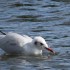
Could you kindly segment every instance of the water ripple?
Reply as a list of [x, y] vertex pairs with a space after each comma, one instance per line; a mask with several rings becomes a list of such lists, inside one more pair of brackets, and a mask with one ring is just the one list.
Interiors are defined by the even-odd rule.
[[[31, 70], [70, 70], [70, 0], [1, 0], [0, 3], [0, 30], [5, 31], [3, 32], [7, 32], [11, 31], [16, 32], [23, 35], [24, 34], [26, 34], [32, 37], [40, 35], [40, 36], [44, 37], [50, 47], [54, 49], [57, 53], [56, 55], [52, 55], [46, 51], [44, 49], [44, 53], [45, 57], [33, 57], [17, 56], [4, 56], [2, 59], [1, 56], [0, 57], [0, 70], [24, 70], [22, 69], [26, 70], [30, 69]], [[1, 55], [2, 54], [4, 53], [3, 50], [0, 50], [0, 55]], [[49, 56], [49, 58], [46, 57]]]

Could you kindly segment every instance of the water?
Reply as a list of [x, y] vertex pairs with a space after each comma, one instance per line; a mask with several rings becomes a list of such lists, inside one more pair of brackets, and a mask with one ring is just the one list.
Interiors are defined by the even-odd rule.
[[[16, 32], [20, 34], [26, 34], [32, 37], [39, 35], [45, 38], [49, 45], [49, 46], [53, 48], [57, 53], [56, 55], [52, 55], [49, 53], [47, 54], [45, 49], [44, 52], [43, 56], [31, 57], [33, 56], [0, 56], [0, 70], [70, 70], [70, 0], [0, 0], [0, 30], [4, 31], [5, 32], [10, 32], [8, 31]], [[0, 49], [0, 55], [4, 53], [3, 50]]]

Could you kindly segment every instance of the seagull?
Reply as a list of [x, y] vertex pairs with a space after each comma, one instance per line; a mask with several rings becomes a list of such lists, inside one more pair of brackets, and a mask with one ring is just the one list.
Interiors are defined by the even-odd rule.
[[53, 53], [55, 52], [50, 48], [49, 48], [47, 43], [46, 43], [45, 39], [40, 36], [35, 36], [37, 37], [32, 38], [26, 35], [21, 35], [17, 33], [11, 32], [6, 33], [8, 34], [0, 35], [0, 48], [5, 51], [5, 52], [9, 54], [14, 54], [12, 55], [17, 54], [31, 55], [42, 55], [43, 50], [44, 48]]

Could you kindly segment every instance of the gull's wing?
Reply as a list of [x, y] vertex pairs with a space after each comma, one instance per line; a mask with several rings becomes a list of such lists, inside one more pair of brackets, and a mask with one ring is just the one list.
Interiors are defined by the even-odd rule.
[[32, 41], [32, 38], [26, 35], [23, 35], [23, 39], [24, 38], [28, 41]]
[[23, 51], [23, 48], [25, 44], [33, 40], [29, 37], [27, 36], [22, 36], [16, 33], [10, 32], [5, 36], [5, 37], [1, 39], [0, 44], [0, 48], [1, 48], [5, 51], [9, 53], [14, 53], [12, 52], [17, 53], [18, 52], [19, 53]]

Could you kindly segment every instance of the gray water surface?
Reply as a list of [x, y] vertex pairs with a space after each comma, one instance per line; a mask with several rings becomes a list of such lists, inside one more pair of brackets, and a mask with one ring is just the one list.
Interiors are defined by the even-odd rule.
[[[21, 34], [21, 35], [26, 34], [32, 37], [40, 35], [41, 36], [45, 38], [45, 39], [48, 43], [50, 47], [54, 49], [57, 53], [56, 55], [53, 55], [48, 52], [48, 54], [46, 50], [44, 50], [43, 56], [39, 56], [35, 57], [31, 56], [7, 56], [9, 55], [4, 56], [0, 56], [0, 70], [70, 70], [70, 0], [0, 0], [0, 30], [1, 30], [7, 33], [8, 32], [10, 31], [15, 32]], [[0, 55], [2, 55], [4, 53], [3, 50], [0, 49]]]

